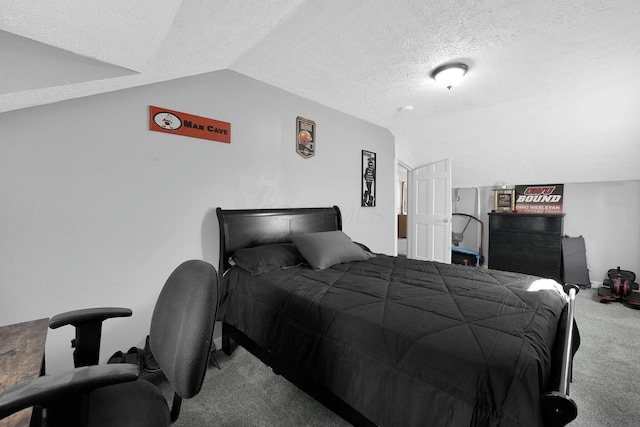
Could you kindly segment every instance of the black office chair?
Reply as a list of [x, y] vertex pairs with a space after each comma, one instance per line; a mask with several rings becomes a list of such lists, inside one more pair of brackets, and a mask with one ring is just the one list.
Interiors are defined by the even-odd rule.
[[[78, 362], [75, 352], [74, 359], [79, 367], [72, 370], [40, 377], [14, 385], [0, 395], [0, 419], [27, 407], [35, 406], [44, 408], [46, 426], [163, 426], [172, 424], [178, 417], [182, 398], [191, 398], [200, 391], [208, 364], [218, 300], [218, 276], [214, 267], [204, 261], [192, 260], [183, 263], [175, 269], [166, 282], [158, 298], [152, 317], [149, 338], [150, 347], [156, 360], [174, 391], [173, 401], [170, 408], [161, 390], [151, 382], [138, 380], [138, 366], [127, 363], [86, 366], [97, 360], [97, 355], [91, 355]], [[119, 309], [78, 310], [75, 320], [72, 312], [51, 318], [76, 326], [76, 351], [79, 346], [78, 337], [87, 338], [86, 328], [82, 327], [84, 319], [93, 329], [114, 312], [118, 316], [127, 314]], [[94, 354], [94, 344], [87, 344]], [[86, 331], [79, 335], [78, 330]]]

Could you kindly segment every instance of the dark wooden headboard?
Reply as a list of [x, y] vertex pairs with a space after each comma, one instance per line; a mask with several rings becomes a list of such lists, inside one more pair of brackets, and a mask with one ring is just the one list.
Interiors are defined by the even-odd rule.
[[304, 208], [268, 209], [224, 210], [220, 208], [216, 209], [220, 230], [220, 253], [219, 274], [223, 274], [230, 266], [229, 259], [237, 249], [252, 247], [268, 244], [291, 242], [290, 235], [326, 231], [342, 230], [342, 222], [340, 210], [337, 206], [328, 208]]

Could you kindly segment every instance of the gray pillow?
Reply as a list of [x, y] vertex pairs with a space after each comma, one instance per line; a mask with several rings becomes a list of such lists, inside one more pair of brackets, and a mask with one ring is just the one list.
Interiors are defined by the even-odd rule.
[[281, 244], [272, 244], [249, 248], [245, 248], [236, 250], [233, 256], [234, 263], [240, 267], [250, 272], [254, 275], [260, 274], [281, 268], [299, 265], [305, 261], [296, 247], [291, 243], [285, 243]]
[[291, 239], [307, 262], [314, 270], [323, 270], [336, 264], [349, 262], [366, 260], [376, 256], [371, 253], [364, 250], [350, 239], [343, 231], [330, 231], [296, 235], [291, 236]]

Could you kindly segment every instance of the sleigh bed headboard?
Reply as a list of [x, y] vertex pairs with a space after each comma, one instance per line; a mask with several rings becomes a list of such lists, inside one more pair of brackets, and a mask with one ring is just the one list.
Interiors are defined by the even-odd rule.
[[220, 230], [220, 255], [219, 274], [223, 274], [230, 267], [229, 259], [237, 249], [291, 241], [290, 235], [326, 231], [342, 230], [342, 220], [340, 211], [337, 206], [325, 208], [301, 208], [224, 210], [218, 207], [216, 211], [218, 218]]

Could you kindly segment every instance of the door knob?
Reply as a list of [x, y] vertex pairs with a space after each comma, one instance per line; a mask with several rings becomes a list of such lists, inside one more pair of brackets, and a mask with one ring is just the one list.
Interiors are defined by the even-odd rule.
[[449, 221], [448, 217], [447, 219], [446, 217], [444, 220], [445, 223], [448, 223]]

